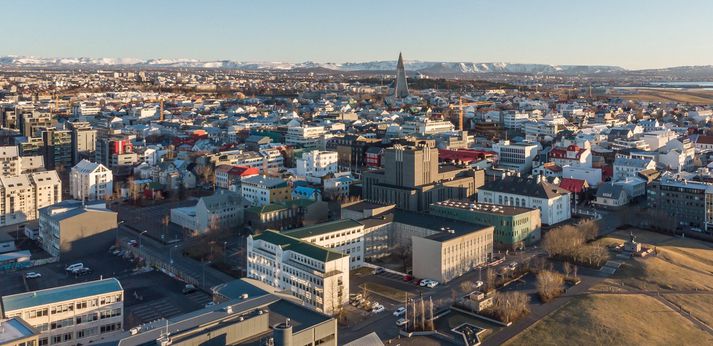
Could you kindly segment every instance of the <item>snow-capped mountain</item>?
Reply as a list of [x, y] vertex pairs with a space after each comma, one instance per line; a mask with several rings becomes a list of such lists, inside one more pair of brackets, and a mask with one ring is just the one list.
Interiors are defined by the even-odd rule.
[[[380, 61], [337, 63], [321, 63], [308, 61], [299, 63], [279, 62], [244, 62], [228, 60], [217, 60], [207, 61], [192, 59], [146, 59], [124, 58], [51, 58], [16, 56], [0, 56], [0, 66], [39, 67], [74, 66], [78, 65], [93, 66], [117, 66], [179, 68], [223, 68], [249, 70], [281, 70], [285, 71], [302, 69], [319, 68], [348, 72], [357, 71], [394, 71], [396, 67], [396, 60]], [[442, 75], [451, 74], [510, 73], [541, 74], [598, 74], [624, 72], [629, 70], [616, 66], [527, 64], [498, 62], [484, 63], [462, 62], [445, 62], [412, 60], [404, 62], [406, 70], [426, 74]], [[662, 69], [658, 71], [684, 71], [709, 70], [711, 66], [693, 66]]]

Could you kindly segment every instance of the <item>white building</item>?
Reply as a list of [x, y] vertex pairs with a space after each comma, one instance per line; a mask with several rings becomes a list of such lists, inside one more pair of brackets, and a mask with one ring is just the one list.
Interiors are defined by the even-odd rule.
[[571, 198], [570, 192], [555, 185], [549, 183], [540, 176], [533, 178], [523, 178], [510, 176], [503, 179], [491, 182], [480, 188], [477, 195], [477, 202], [528, 208], [536, 208], [540, 210], [542, 224], [553, 225], [562, 222], [571, 218], [570, 200]]
[[315, 150], [303, 153], [301, 157], [297, 159], [295, 172], [298, 177], [315, 177], [320, 178], [330, 173], [336, 173], [338, 170], [338, 153], [335, 151], [322, 151]]
[[304, 127], [296, 126], [294, 127], [289, 127], [285, 139], [285, 144], [297, 146], [307, 149], [324, 149], [325, 144], [324, 137], [326, 132], [324, 126], [318, 126]]
[[506, 111], [502, 113], [503, 126], [508, 129], [522, 129], [525, 122], [527, 122], [529, 118], [529, 114], [515, 111]]
[[113, 172], [103, 165], [86, 160], [82, 160], [70, 170], [70, 193], [73, 198], [79, 200], [102, 200], [111, 197], [113, 192]]
[[656, 162], [650, 159], [641, 159], [633, 158], [617, 157], [613, 164], [613, 175], [612, 180], [614, 181], [627, 178], [628, 177], [636, 177], [640, 171], [656, 168]]
[[0, 176], [0, 226], [15, 224], [38, 219], [38, 209], [40, 209], [62, 201], [61, 181], [56, 171], [43, 171], [41, 172], [27, 173], [16, 176]]
[[498, 155], [498, 166], [504, 168], [514, 169], [520, 172], [525, 172], [529, 173], [532, 169], [532, 164], [538, 152], [538, 145], [527, 143], [512, 143], [508, 140], [493, 144], [493, 149]]
[[38, 346], [55, 345], [65, 346], [74, 345], [85, 345], [95, 343], [123, 332], [124, 306], [124, 298], [123, 289], [119, 281], [114, 278], [85, 282], [41, 290], [10, 295], [2, 297], [3, 314], [6, 318], [19, 317], [35, 328], [40, 332]]
[[242, 179], [241, 182], [241, 195], [246, 201], [254, 206], [262, 206], [277, 202], [283, 201], [291, 199], [291, 190], [288, 184], [284, 180], [277, 178], [265, 176], [254, 176]]
[[364, 262], [364, 225], [351, 219], [343, 219], [295, 229], [283, 232], [284, 234], [312, 243], [328, 248], [333, 249], [350, 256], [350, 269], [355, 269], [361, 267]]
[[451, 132], [455, 130], [455, 126], [449, 121], [445, 120], [434, 120], [426, 118], [421, 118], [414, 120], [405, 122], [402, 127], [402, 134], [407, 135], [428, 135], [446, 132]]
[[597, 187], [602, 181], [602, 170], [599, 168], [590, 168], [571, 166], [563, 166], [562, 169], [562, 178], [570, 178], [582, 180], [585, 180], [590, 187]]
[[247, 276], [277, 288], [302, 300], [305, 305], [327, 314], [338, 312], [340, 306], [349, 301], [349, 255], [283, 234], [268, 230], [257, 236], [249, 235], [247, 241]]

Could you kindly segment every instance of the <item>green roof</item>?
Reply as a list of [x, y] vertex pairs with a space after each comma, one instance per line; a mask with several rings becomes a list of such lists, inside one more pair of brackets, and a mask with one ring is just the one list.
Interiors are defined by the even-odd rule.
[[345, 254], [311, 243], [299, 239], [294, 237], [271, 230], [267, 230], [261, 234], [254, 237], [255, 240], [261, 240], [280, 246], [285, 251], [293, 251], [320, 261], [326, 262], [338, 259], [346, 256]]
[[299, 228], [283, 232], [284, 233], [289, 235], [300, 239], [313, 236], [329, 233], [336, 232], [342, 230], [361, 226], [362, 224], [358, 222], [351, 219], [343, 219]]
[[267, 205], [261, 206], [256, 206], [250, 207], [246, 209], [246, 212], [249, 212], [259, 214], [267, 212], [272, 212], [286, 209], [287, 208], [283, 206], [275, 203], [272, 203]]
[[2, 306], [4, 312], [67, 301], [95, 295], [105, 294], [123, 290], [119, 281], [115, 278], [110, 278], [101, 280], [87, 282], [35, 291], [16, 294], [2, 297]]

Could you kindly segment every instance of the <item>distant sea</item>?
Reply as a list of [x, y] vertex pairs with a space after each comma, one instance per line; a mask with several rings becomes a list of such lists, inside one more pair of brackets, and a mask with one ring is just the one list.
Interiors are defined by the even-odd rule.
[[713, 82], [707, 82], [685, 81], [681, 81], [679, 82], [652, 82], [648, 84], [654, 87], [681, 88], [713, 88]]

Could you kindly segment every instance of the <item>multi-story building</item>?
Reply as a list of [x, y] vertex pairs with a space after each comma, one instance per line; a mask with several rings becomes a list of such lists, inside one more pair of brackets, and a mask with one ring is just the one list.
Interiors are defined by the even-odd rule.
[[613, 173], [612, 180], [618, 180], [625, 179], [628, 177], [637, 177], [639, 172], [650, 169], [656, 169], [656, 162], [650, 159], [636, 158], [617, 157], [613, 164]]
[[19, 115], [18, 121], [19, 123], [19, 128], [22, 135], [26, 137], [41, 137], [40, 133], [41, 129], [50, 128], [52, 127], [52, 117], [50, 113], [32, 112], [24, 112]]
[[200, 233], [204, 233], [213, 230], [223, 230], [233, 228], [243, 223], [244, 213], [243, 201], [238, 193], [220, 189], [210, 196], [201, 197], [196, 205], [192, 207], [171, 208], [170, 217], [171, 222], [175, 223], [189, 230]]
[[688, 229], [696, 229], [709, 233], [713, 232], [713, 185], [707, 183], [687, 180], [677, 179], [672, 176], [667, 174], [662, 176], [658, 179], [653, 181], [647, 189], [647, 207], [656, 212], [669, 217], [675, 227], [682, 227]]
[[67, 122], [67, 128], [71, 131], [72, 153], [73, 165], [84, 159], [93, 160], [95, 159], [97, 136], [97, 131], [91, 127], [90, 123], [86, 122], [74, 121], [76, 122]]
[[254, 206], [263, 206], [271, 203], [283, 201], [291, 199], [291, 188], [287, 182], [279, 178], [270, 177], [262, 175], [242, 179], [241, 185], [241, 192], [242, 196], [246, 201]]
[[43, 154], [45, 162], [44, 164], [46, 169], [56, 169], [60, 167], [63, 169], [67, 169], [72, 166], [73, 159], [72, 154], [72, 146], [71, 131], [65, 130], [59, 130], [52, 128], [47, 128], [42, 130], [41, 135], [43, 142], [44, 152]]
[[374, 138], [368, 138], [361, 136], [351, 135], [347, 135], [342, 137], [335, 137], [329, 140], [327, 144], [327, 150], [338, 152], [338, 165], [340, 170], [345, 171], [350, 171], [358, 174], [363, 171], [366, 167], [372, 167], [377, 168], [380, 164], [380, 153], [383, 147], [381, 140]]
[[285, 138], [285, 142], [287, 145], [291, 145], [303, 148], [308, 150], [315, 149], [325, 150], [325, 128], [322, 126], [297, 126], [295, 127], [289, 127]]
[[349, 255], [327, 248], [284, 234], [268, 230], [257, 236], [249, 235], [247, 242], [247, 276], [277, 288], [300, 299], [306, 305], [318, 311], [330, 314], [338, 312], [343, 304], [349, 300]]
[[215, 168], [215, 183], [217, 187], [234, 191], [240, 191], [240, 184], [243, 178], [255, 176], [259, 174], [259, 169], [245, 166], [225, 165], [220, 165]]
[[527, 122], [529, 118], [529, 114], [516, 111], [502, 111], [502, 117], [503, 127], [507, 129], [522, 129], [525, 122]]
[[70, 193], [73, 198], [79, 200], [103, 200], [112, 196], [113, 192], [113, 172], [103, 165], [83, 159], [72, 168], [70, 174]]
[[59, 256], [64, 260], [69, 260], [81, 258], [90, 250], [108, 247], [116, 240], [117, 213], [106, 208], [106, 204], [102, 201], [96, 201], [89, 203], [85, 203], [75, 200], [67, 200], [39, 209], [39, 243], [46, 252], [55, 257]]
[[61, 181], [56, 171], [43, 171], [39, 172], [27, 173], [16, 176], [0, 176], [0, 226], [15, 224], [31, 220], [36, 220], [38, 217], [38, 209], [60, 202], [62, 198], [61, 185]]
[[124, 309], [124, 293], [120, 282], [114, 278], [92, 281], [5, 296], [2, 297], [2, 311], [5, 318], [20, 317], [40, 332], [37, 346], [90, 344], [120, 333], [123, 329]]
[[571, 219], [571, 196], [570, 192], [555, 185], [549, 183], [539, 175], [534, 178], [525, 178], [510, 176], [495, 181], [489, 182], [480, 188], [477, 198], [478, 203], [498, 204], [498, 205], [540, 209], [541, 224], [552, 225]]
[[586, 148], [581, 148], [574, 144], [564, 147], [556, 147], [549, 151], [549, 159], [560, 167], [569, 166], [587, 168], [592, 168], [592, 159], [591, 150]]
[[132, 165], [138, 161], [138, 154], [134, 152], [132, 142], [127, 138], [102, 138], [97, 141], [95, 156], [96, 162], [102, 164], [110, 169], [119, 166], [123, 166]]
[[493, 144], [493, 150], [498, 154], [498, 166], [504, 168], [516, 170], [523, 173], [529, 173], [532, 169], [532, 164], [538, 153], [538, 146], [530, 143], [513, 143], [509, 141], [504, 141]]
[[315, 150], [303, 153], [301, 157], [297, 159], [296, 167], [295, 171], [297, 176], [302, 177], [307, 177], [320, 178], [330, 173], [336, 173], [338, 170], [338, 153], [334, 151], [322, 151]]
[[343, 219], [285, 231], [282, 233], [314, 244], [339, 251], [350, 256], [350, 269], [355, 269], [362, 266], [364, 262], [364, 225], [351, 219]]
[[415, 120], [405, 122], [402, 127], [402, 133], [405, 135], [420, 135], [424, 136], [447, 132], [451, 132], [455, 131], [455, 126], [450, 121], [444, 120], [436, 120], [425, 118], [420, 118]]
[[541, 237], [540, 211], [538, 209], [508, 206], [460, 201], [449, 200], [435, 203], [430, 207], [430, 214], [446, 218], [477, 224], [494, 226], [494, 246], [501, 249], [507, 249], [520, 248], [524, 245], [530, 245], [539, 241]]
[[0, 317], [0, 325], [2, 328], [0, 331], [0, 346], [36, 346], [39, 342], [39, 331], [30, 325], [21, 318], [19, 317], [15, 317], [8, 319], [4, 319]]
[[382, 161], [383, 169], [365, 172], [363, 176], [363, 195], [366, 200], [386, 204], [396, 204], [397, 208], [415, 211], [427, 210], [430, 204], [447, 199], [470, 199], [484, 183], [484, 172], [467, 167], [445, 164], [440, 166], [438, 149], [434, 147], [432, 141], [419, 141], [407, 146], [398, 144], [391, 148], [385, 149]]
[[0, 174], [3, 176], [15, 176], [20, 175], [21, 171], [21, 161], [17, 146], [2, 146], [0, 149]]

